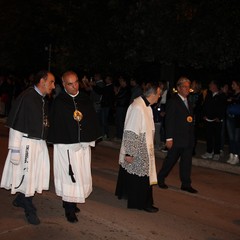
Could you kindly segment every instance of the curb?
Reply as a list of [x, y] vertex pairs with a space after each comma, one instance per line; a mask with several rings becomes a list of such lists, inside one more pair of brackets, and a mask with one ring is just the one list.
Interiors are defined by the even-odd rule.
[[[192, 160], [192, 165], [195, 166], [207, 168], [224, 172], [233, 174], [240, 175], [240, 166], [238, 165], [231, 165], [224, 162], [220, 162], [211, 160], [204, 159], [193, 157]], [[98, 144], [116, 149], [120, 149], [120, 142], [108, 141], [102, 141], [98, 143]], [[159, 158], [163, 159], [166, 157], [166, 153], [158, 152], [160, 151], [155, 151], [155, 156]]]

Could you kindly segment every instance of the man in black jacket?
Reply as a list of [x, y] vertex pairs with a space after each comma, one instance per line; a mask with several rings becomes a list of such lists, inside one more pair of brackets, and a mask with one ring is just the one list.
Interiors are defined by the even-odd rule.
[[209, 90], [210, 90], [205, 98], [203, 105], [203, 117], [205, 126], [206, 134], [206, 140], [207, 146], [206, 153], [202, 155], [200, 156], [205, 159], [207, 158], [211, 158], [216, 161], [220, 159], [221, 137], [222, 126], [226, 111], [227, 100], [226, 96], [220, 93], [220, 85], [218, 81], [214, 80], [210, 82], [209, 86]]
[[193, 115], [193, 111], [192, 107], [188, 101], [187, 98], [190, 88], [190, 80], [185, 77], [181, 77], [177, 83], [177, 89], [178, 93], [175, 95], [167, 102], [166, 111], [165, 127], [166, 131], [166, 145], [168, 149], [168, 153], [166, 158], [161, 169], [158, 174], [158, 184], [160, 188], [167, 189], [168, 187], [165, 183], [165, 179], [168, 175], [179, 158], [180, 160], [180, 179], [182, 183], [181, 190], [186, 191], [192, 193], [197, 193], [196, 189], [192, 188], [191, 183], [192, 154], [194, 143], [194, 132]]

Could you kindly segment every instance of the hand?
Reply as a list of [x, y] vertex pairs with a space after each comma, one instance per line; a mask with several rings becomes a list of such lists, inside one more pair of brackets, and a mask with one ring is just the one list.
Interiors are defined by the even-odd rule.
[[133, 162], [133, 156], [125, 156], [125, 161], [129, 163], [129, 164]]
[[173, 140], [167, 140], [166, 143], [166, 147], [169, 149], [171, 149], [173, 144]]
[[21, 153], [20, 155], [20, 150], [11, 150], [11, 157], [10, 162], [15, 165], [18, 165], [20, 163]]

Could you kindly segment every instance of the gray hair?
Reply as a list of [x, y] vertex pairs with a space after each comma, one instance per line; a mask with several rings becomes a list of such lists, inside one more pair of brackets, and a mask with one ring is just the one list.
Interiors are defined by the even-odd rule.
[[191, 81], [186, 77], [182, 76], [182, 78], [181, 76], [177, 82], [176, 86], [178, 87], [182, 86], [183, 83], [188, 82], [190, 85]]
[[157, 89], [160, 88], [160, 84], [157, 82], [147, 82], [145, 86], [143, 95], [146, 97], [148, 97], [152, 94], [157, 94]]

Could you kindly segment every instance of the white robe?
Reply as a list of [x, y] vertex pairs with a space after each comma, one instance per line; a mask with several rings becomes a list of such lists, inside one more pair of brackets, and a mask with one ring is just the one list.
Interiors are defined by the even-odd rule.
[[[151, 106], [147, 106], [141, 96], [134, 100], [134, 102], [129, 106], [125, 120], [123, 138], [119, 158], [119, 162], [123, 168], [127, 170], [127, 172], [131, 174], [135, 174], [139, 176], [149, 176], [150, 185], [157, 184], [157, 178], [155, 161], [154, 146], [154, 140], [155, 128], [154, 124], [152, 111]], [[127, 154], [133, 156], [133, 162], [130, 164], [125, 161], [125, 155]]]
[[[57, 195], [62, 197], [63, 201], [79, 203], [84, 203], [86, 198], [89, 196], [92, 191], [92, 186], [91, 163], [91, 146], [95, 146], [95, 142], [88, 143], [64, 144], [54, 144], [54, 176], [55, 190]], [[73, 182], [69, 173], [69, 162], [70, 162], [74, 176], [76, 182]], [[69, 152], [69, 158], [68, 155], [68, 150]]]
[[[20, 132], [14, 130], [12, 136], [10, 133], [9, 140], [9, 151], [5, 163], [2, 176], [1, 183], [1, 187], [10, 190], [11, 188], [11, 194], [14, 194], [18, 192], [24, 193], [26, 197], [34, 196], [35, 192], [40, 193], [44, 190], [49, 190], [50, 168], [50, 164], [48, 151], [47, 146], [45, 140], [40, 140], [32, 139], [24, 137]], [[20, 155], [21, 153], [20, 161], [18, 165], [14, 165], [11, 161], [11, 151], [10, 147], [13, 149], [20, 149]]]

